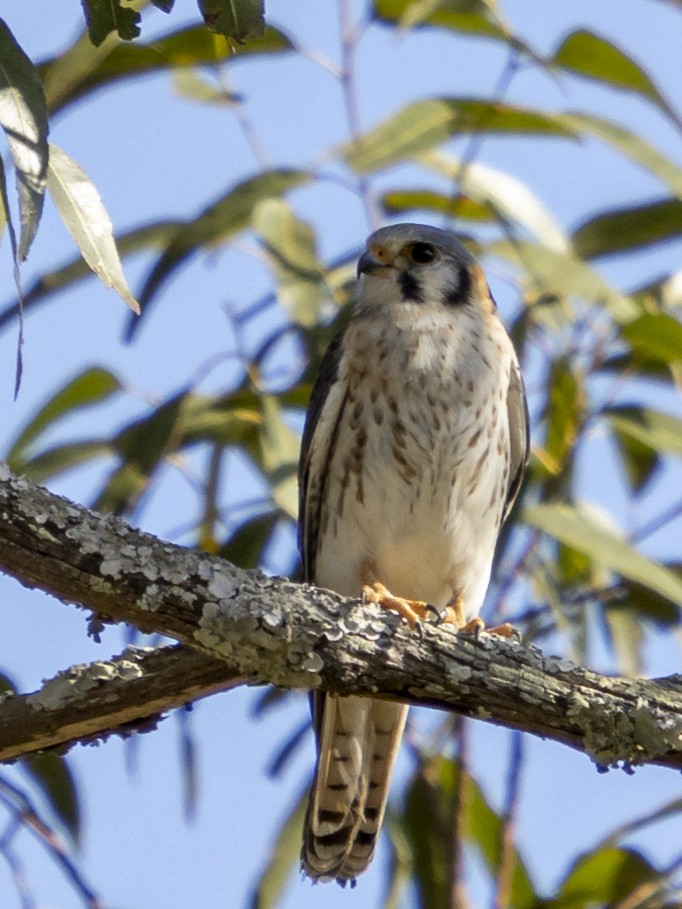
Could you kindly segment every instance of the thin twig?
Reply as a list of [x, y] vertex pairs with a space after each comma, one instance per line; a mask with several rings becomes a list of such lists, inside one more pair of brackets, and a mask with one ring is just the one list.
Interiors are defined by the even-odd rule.
[[519, 732], [513, 732], [511, 738], [511, 751], [507, 783], [506, 799], [502, 825], [500, 851], [500, 859], [495, 891], [492, 904], [493, 909], [506, 909], [511, 903], [511, 896], [514, 872], [516, 867], [516, 858], [515, 837], [524, 749], [524, 738]]
[[[351, 0], [339, 0], [339, 15], [342, 46], [341, 51], [341, 70], [339, 75], [351, 140], [356, 141], [362, 134], [358, 103], [358, 94], [355, 75], [355, 55], [362, 29], [353, 22]], [[358, 190], [364, 206], [367, 219], [371, 229], [375, 230], [380, 226], [381, 216], [375, 195], [372, 190], [368, 177], [359, 176], [357, 180]]]

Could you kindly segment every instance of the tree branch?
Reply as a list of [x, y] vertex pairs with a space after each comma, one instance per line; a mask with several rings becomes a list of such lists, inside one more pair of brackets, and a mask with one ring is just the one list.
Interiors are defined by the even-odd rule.
[[213, 659], [183, 644], [156, 648], [131, 647], [118, 657], [72, 667], [46, 682], [39, 691], [25, 695], [7, 695], [0, 699], [0, 762], [12, 760], [29, 753], [55, 747], [65, 749], [76, 742], [91, 741], [113, 733], [125, 736], [154, 728], [164, 712], [226, 689], [244, 684], [243, 677], [231, 670], [227, 662]]
[[[652, 681], [604, 677], [516, 642], [482, 634], [479, 640], [457, 635], [451, 627], [425, 624], [417, 635], [396, 616], [329, 592], [235, 568], [226, 561], [160, 541], [109, 515], [98, 515], [12, 476], [8, 469], [0, 467], [0, 566], [27, 586], [47, 591], [64, 601], [93, 609], [106, 620], [128, 622], [147, 632], [160, 632], [198, 650], [214, 663], [217, 658], [227, 663], [222, 683], [270, 683], [292, 688], [321, 688], [342, 694], [379, 697], [442, 708], [550, 738], [583, 751], [600, 765], [655, 763], [682, 769], [682, 678]], [[147, 715], [158, 713], [162, 699], [182, 703], [185, 680], [170, 672], [159, 690], [150, 689]], [[106, 680], [92, 690], [93, 712], [115, 683]], [[220, 680], [214, 675], [192, 688], [192, 697], [215, 690]], [[50, 729], [49, 703], [44, 715], [44, 730]], [[29, 741], [23, 751], [15, 742], [14, 756], [32, 749]], [[4, 724], [4, 706], [0, 706], [0, 725]], [[109, 706], [115, 724], [119, 713]]]

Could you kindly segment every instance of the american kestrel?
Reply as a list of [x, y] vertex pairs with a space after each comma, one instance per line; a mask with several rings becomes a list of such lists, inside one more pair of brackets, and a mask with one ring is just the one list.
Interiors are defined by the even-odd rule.
[[[484, 599], [499, 530], [519, 490], [528, 450], [528, 422], [524, 389], [513, 345], [501, 322], [481, 267], [452, 233], [425, 225], [399, 224], [372, 233], [358, 264], [358, 302], [347, 328], [331, 344], [323, 360], [307, 413], [299, 469], [300, 496], [299, 539], [305, 580], [347, 596], [359, 596], [398, 611], [413, 624], [433, 608], [461, 628], [473, 628]], [[406, 705], [314, 692], [313, 710], [318, 756], [304, 830], [301, 867], [313, 880], [352, 882], [371, 862], [386, 806], [390, 778], [406, 720]]]

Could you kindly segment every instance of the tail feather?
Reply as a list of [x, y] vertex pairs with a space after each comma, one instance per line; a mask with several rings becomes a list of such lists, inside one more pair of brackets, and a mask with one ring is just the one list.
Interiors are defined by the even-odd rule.
[[314, 707], [316, 727], [318, 731], [318, 763], [309, 801], [305, 825], [302, 859], [303, 871], [316, 880], [336, 880], [344, 884], [355, 879], [371, 862], [386, 806], [391, 774], [402, 735], [408, 707], [380, 701], [324, 695], [315, 701]]

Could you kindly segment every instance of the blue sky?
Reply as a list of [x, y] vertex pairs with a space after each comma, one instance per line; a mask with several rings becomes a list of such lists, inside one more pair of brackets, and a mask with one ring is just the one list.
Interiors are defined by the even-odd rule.
[[[282, 820], [307, 778], [312, 761], [312, 739], [282, 779], [270, 780], [264, 772], [271, 754], [308, 712], [303, 695], [261, 721], [252, 719], [253, 692], [242, 690], [203, 701], [192, 714], [191, 729], [197, 744], [200, 792], [196, 816], [190, 825], [183, 818], [179, 725], [172, 716], [130, 748], [117, 740], [72, 751], [70, 759], [84, 801], [84, 842], [78, 862], [90, 882], [110, 907], [242, 906]], [[18, 402], [12, 403], [15, 332], [0, 334], [0, 451], [38, 405], [70, 376], [93, 364], [105, 364], [126, 380], [132, 390], [120, 402], [69, 422], [69, 433], [107, 431], [141, 410], [146, 399], [167, 394], [213, 355], [229, 350], [233, 341], [223, 305], [243, 306], [269, 289], [269, 280], [247, 240], [195, 260], [167, 286], [133, 346], [121, 342], [127, 315], [122, 302], [93, 279], [59, 297], [27, 320], [24, 381]], [[134, 88], [110, 89], [54, 120], [51, 139], [81, 163], [97, 185], [117, 231], [152, 217], [187, 216], [259, 166], [230, 111], [179, 99], [168, 77], [139, 79]], [[612, 827], [681, 794], [679, 775], [652, 768], [599, 775], [584, 756], [529, 738], [518, 834], [539, 885], [551, 888], [576, 852], [593, 844]], [[367, 129], [408, 101], [437, 94], [484, 95], [492, 90], [504, 62], [497, 47], [479, 40], [459, 41], [432, 31], [405, 37], [375, 26], [365, 37], [358, 56], [361, 120]], [[294, 165], [315, 160], [348, 136], [340, 92], [335, 80], [312, 60], [289, 54], [268, 64], [242, 61], [231, 69], [232, 88], [249, 99], [246, 109], [270, 163]], [[525, 180], [566, 228], [617, 200], [642, 200], [664, 192], [653, 178], [592, 140], [577, 147], [556, 141], [496, 140], [485, 143], [482, 160]], [[541, 51], [550, 51], [567, 31], [583, 26], [608, 35], [643, 62], [653, 58], [658, 86], [679, 107], [679, 16], [669, 4], [624, 0], [617, 6], [558, 0], [542, 7], [515, 0], [502, 4], [509, 23]], [[125, 639], [117, 629], [107, 630], [100, 646], [87, 639], [85, 615], [0, 579], [3, 619], [0, 664], [28, 691], [65, 666], [118, 653]], [[550, 109], [578, 107], [584, 102], [605, 116], [621, 117], [673, 159], [680, 161], [680, 135], [646, 104], [573, 80], [551, 81], [529, 70], [515, 79], [508, 99]], [[290, 198], [297, 214], [315, 224], [323, 259], [360, 245], [369, 229], [361, 203], [349, 190], [328, 184], [295, 192]], [[3, 12], [18, 40], [34, 60], [60, 50], [79, 26], [82, 14], [77, 0], [26, 0]], [[305, 47], [339, 59], [336, 5], [304, 0], [271, 0], [268, 18]], [[382, 890], [382, 849], [374, 866], [353, 892], [292, 881], [284, 909], [375, 906]], [[170, 472], [140, 517], [144, 528], [165, 537], [192, 518], [197, 503], [185, 480]], [[478, 723], [472, 731], [472, 761], [495, 805], [503, 798], [508, 734]], [[38, 847], [25, 835], [21, 852], [40, 907], [71, 909], [81, 902]], [[679, 265], [681, 245], [670, 243], [652, 253], [606, 261], [602, 272], [623, 289]], [[70, 238], [48, 205], [23, 281], [74, 254]], [[608, 464], [584, 472], [584, 495], [627, 521], [621, 486]], [[672, 819], [639, 839], [657, 863], [676, 854], [680, 822]], [[180, 0], [170, 18], [151, 10], [142, 38], [196, 21], [195, 6]], [[661, 675], [679, 667], [679, 642], [651, 637], [648, 671]], [[53, 489], [86, 503], [102, 473], [94, 468], [55, 480]], [[517, 306], [516, 292], [494, 267], [490, 279], [503, 314], [509, 318]], [[0, 863], [0, 904], [10, 909], [20, 905], [4, 866]], [[125, 264], [129, 282], [137, 287], [149, 263], [143, 259]], [[12, 291], [6, 242], [0, 251], [5, 303]], [[377, 178], [380, 189], [400, 184], [400, 170]], [[397, 770], [396, 797], [410, 765], [406, 751]], [[218, 369], [203, 385], [215, 389], [227, 379]], [[416, 736], [433, 721], [424, 713], [415, 716]], [[678, 539], [670, 535], [656, 542], [674, 555]], [[482, 900], [484, 889], [474, 866], [471, 885]]]

